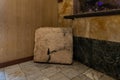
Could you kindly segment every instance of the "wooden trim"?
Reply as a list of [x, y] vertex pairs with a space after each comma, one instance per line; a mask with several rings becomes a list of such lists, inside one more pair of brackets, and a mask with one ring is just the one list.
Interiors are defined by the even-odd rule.
[[6, 67], [12, 65], [24, 62], [28, 61], [33, 60], [33, 56], [31, 56], [29, 57], [23, 58], [11, 61], [6, 62], [4, 63], [0, 63], [0, 68]]

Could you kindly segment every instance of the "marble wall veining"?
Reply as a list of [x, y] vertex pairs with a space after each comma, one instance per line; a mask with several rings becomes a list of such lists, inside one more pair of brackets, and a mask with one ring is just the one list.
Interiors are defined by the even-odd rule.
[[120, 15], [105, 16], [93, 17], [80, 18], [73, 20], [74, 21], [68, 19], [64, 19], [63, 16], [68, 15], [74, 14], [73, 13], [73, 0], [62, 0], [64, 1], [58, 4], [59, 8], [58, 6], [59, 10], [59, 19], [58, 24], [59, 26], [68, 27], [73, 27], [73, 30], [74, 36], [82, 37], [91, 38], [93, 39], [104, 40], [116, 42], [120, 42], [120, 33], [119, 35], [120, 31]]
[[116, 42], [115, 42], [100, 40], [93, 39], [80, 37], [74, 37], [74, 59], [79, 61], [84, 64], [93, 68], [97, 70], [107, 74], [117, 79], [118, 80], [120, 80], [120, 44]]
[[[69, 15], [73, 14], [71, 12], [73, 9], [72, 5], [67, 6], [63, 7], [65, 6], [63, 5], [68, 4], [73, 1], [69, 0], [69, 2], [67, 2], [67, 0], [63, 0], [65, 1], [62, 3], [59, 3], [59, 23], [60, 27], [61, 25], [65, 27], [68, 26], [72, 27], [73, 28], [74, 42], [74, 51], [73, 49], [74, 55], [74, 59], [79, 61], [97, 70], [105, 73], [117, 79], [118, 80], [120, 80], [120, 44], [120, 15], [102, 16], [96, 17], [91, 17], [77, 18], [72, 21], [71, 19], [71, 21], [68, 19], [63, 19], [64, 14], [65, 15]], [[66, 2], [65, 4], [64, 3], [65, 2]], [[67, 11], [68, 10], [70, 11]], [[60, 13], [61, 12], [63, 13]]]
[[73, 23], [73, 32], [74, 36], [88, 37], [89, 37], [89, 35], [90, 27], [88, 23], [87, 25], [86, 19], [80, 19], [82, 18], [78, 19], [75, 19]]
[[74, 36], [85, 37], [94, 39], [103, 40], [115, 42], [120, 42], [120, 33], [119, 35], [120, 31], [120, 16], [118, 15], [115, 15], [111, 16], [105, 16], [97, 17], [83, 18], [75, 19], [73, 22], [73, 30]]
[[71, 14], [73, 14], [73, 0], [64, 0], [61, 2], [59, 2], [58, 7], [58, 18], [59, 16], [58, 25], [60, 27], [71, 27], [71, 23], [70, 25], [71, 21], [72, 20], [67, 20], [63, 18], [63, 16]]
[[120, 16], [118, 15], [116, 16], [108, 16], [91, 18], [90, 18], [86, 21], [89, 22], [90, 26], [90, 33], [88, 34], [90, 34], [89, 38], [99, 39], [100, 40], [104, 40], [116, 42], [120, 42], [120, 33], [119, 35], [120, 31]]

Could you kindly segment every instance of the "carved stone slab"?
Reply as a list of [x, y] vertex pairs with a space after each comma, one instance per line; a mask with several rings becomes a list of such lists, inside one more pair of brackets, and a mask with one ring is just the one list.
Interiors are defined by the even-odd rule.
[[50, 28], [46, 27], [44, 28], [40, 28], [36, 30], [35, 35], [35, 41], [34, 56], [34, 61], [37, 62], [42, 62], [55, 63], [70, 64], [72, 63], [73, 53], [73, 44], [72, 33], [72, 29], [70, 28]]

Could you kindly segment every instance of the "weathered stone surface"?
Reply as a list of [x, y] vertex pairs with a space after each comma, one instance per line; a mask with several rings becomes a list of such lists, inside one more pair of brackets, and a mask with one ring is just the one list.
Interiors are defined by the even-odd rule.
[[[78, 60], [82, 63], [84, 63], [84, 64], [89, 66], [97, 70], [107, 74], [115, 78], [117, 79], [115, 80], [120, 80], [120, 43], [107, 41], [103, 40], [99, 40], [86, 38], [80, 37], [74, 37], [74, 59]], [[101, 78], [100, 80], [102, 80]]]
[[35, 37], [35, 42], [34, 57], [34, 61], [38, 62], [42, 62], [57, 63], [71, 64], [72, 62], [72, 54], [73, 56], [72, 44], [73, 40], [72, 39], [72, 29], [70, 28], [51, 28], [45, 27], [47, 28], [40, 28], [36, 30]]

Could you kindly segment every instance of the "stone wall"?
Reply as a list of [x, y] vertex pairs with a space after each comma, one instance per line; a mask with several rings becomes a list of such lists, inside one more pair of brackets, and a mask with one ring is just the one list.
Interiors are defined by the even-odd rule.
[[77, 60], [78, 60], [84, 64], [85, 64], [97, 70], [105, 73], [111, 76], [117, 78], [115, 79], [120, 80], [120, 68], [119, 70], [120, 64], [120, 30], [120, 17], [119, 15], [117, 16], [111, 16], [97, 17], [85, 18], [75, 19], [73, 23], [74, 43], [74, 59]]
[[65, 19], [62, 17], [65, 15], [69, 15], [73, 14], [73, 0], [62, 0], [64, 1], [58, 4], [59, 8], [59, 19], [58, 26], [67, 27], [73, 27], [73, 30], [74, 36], [82, 37], [93, 38], [91, 39], [105, 40], [109, 41], [120, 42], [120, 36], [119, 38], [120, 34], [119, 35], [120, 31], [120, 15], [106, 16], [97, 17], [93, 17], [79, 18], [72, 21], [73, 20]]
[[116, 16], [107, 16], [95, 17], [87, 18], [75, 19], [73, 24], [74, 34], [75, 36], [84, 37], [95, 39], [102, 40], [104, 40], [116, 42], [120, 42], [120, 33], [119, 35], [120, 31], [120, 16], [118, 15]]
[[[64, 2], [59, 4], [59, 25], [64, 27], [69, 26], [73, 28], [74, 42], [74, 58], [75, 60], [79, 60], [80, 62], [89, 66], [97, 70], [105, 73], [117, 79], [118, 80], [120, 80], [120, 68], [119, 70], [120, 64], [120, 28], [120, 15], [105, 16], [93, 17], [79, 18], [72, 21], [73, 20], [63, 19], [64, 14], [65, 15], [69, 15], [72, 14], [73, 7], [71, 6], [73, 5], [65, 6], [64, 8], [64, 4], [65, 5], [73, 2], [70, 0], [67, 2], [67, 0], [64, 0]], [[64, 3], [65, 1], [66, 3]]]
[[63, 2], [60, 2], [58, 5], [58, 18], [59, 16], [58, 25], [60, 27], [71, 27], [72, 24], [70, 24], [71, 22], [71, 20], [67, 20], [63, 18], [63, 16], [73, 14], [73, 0], [63, 0]]

